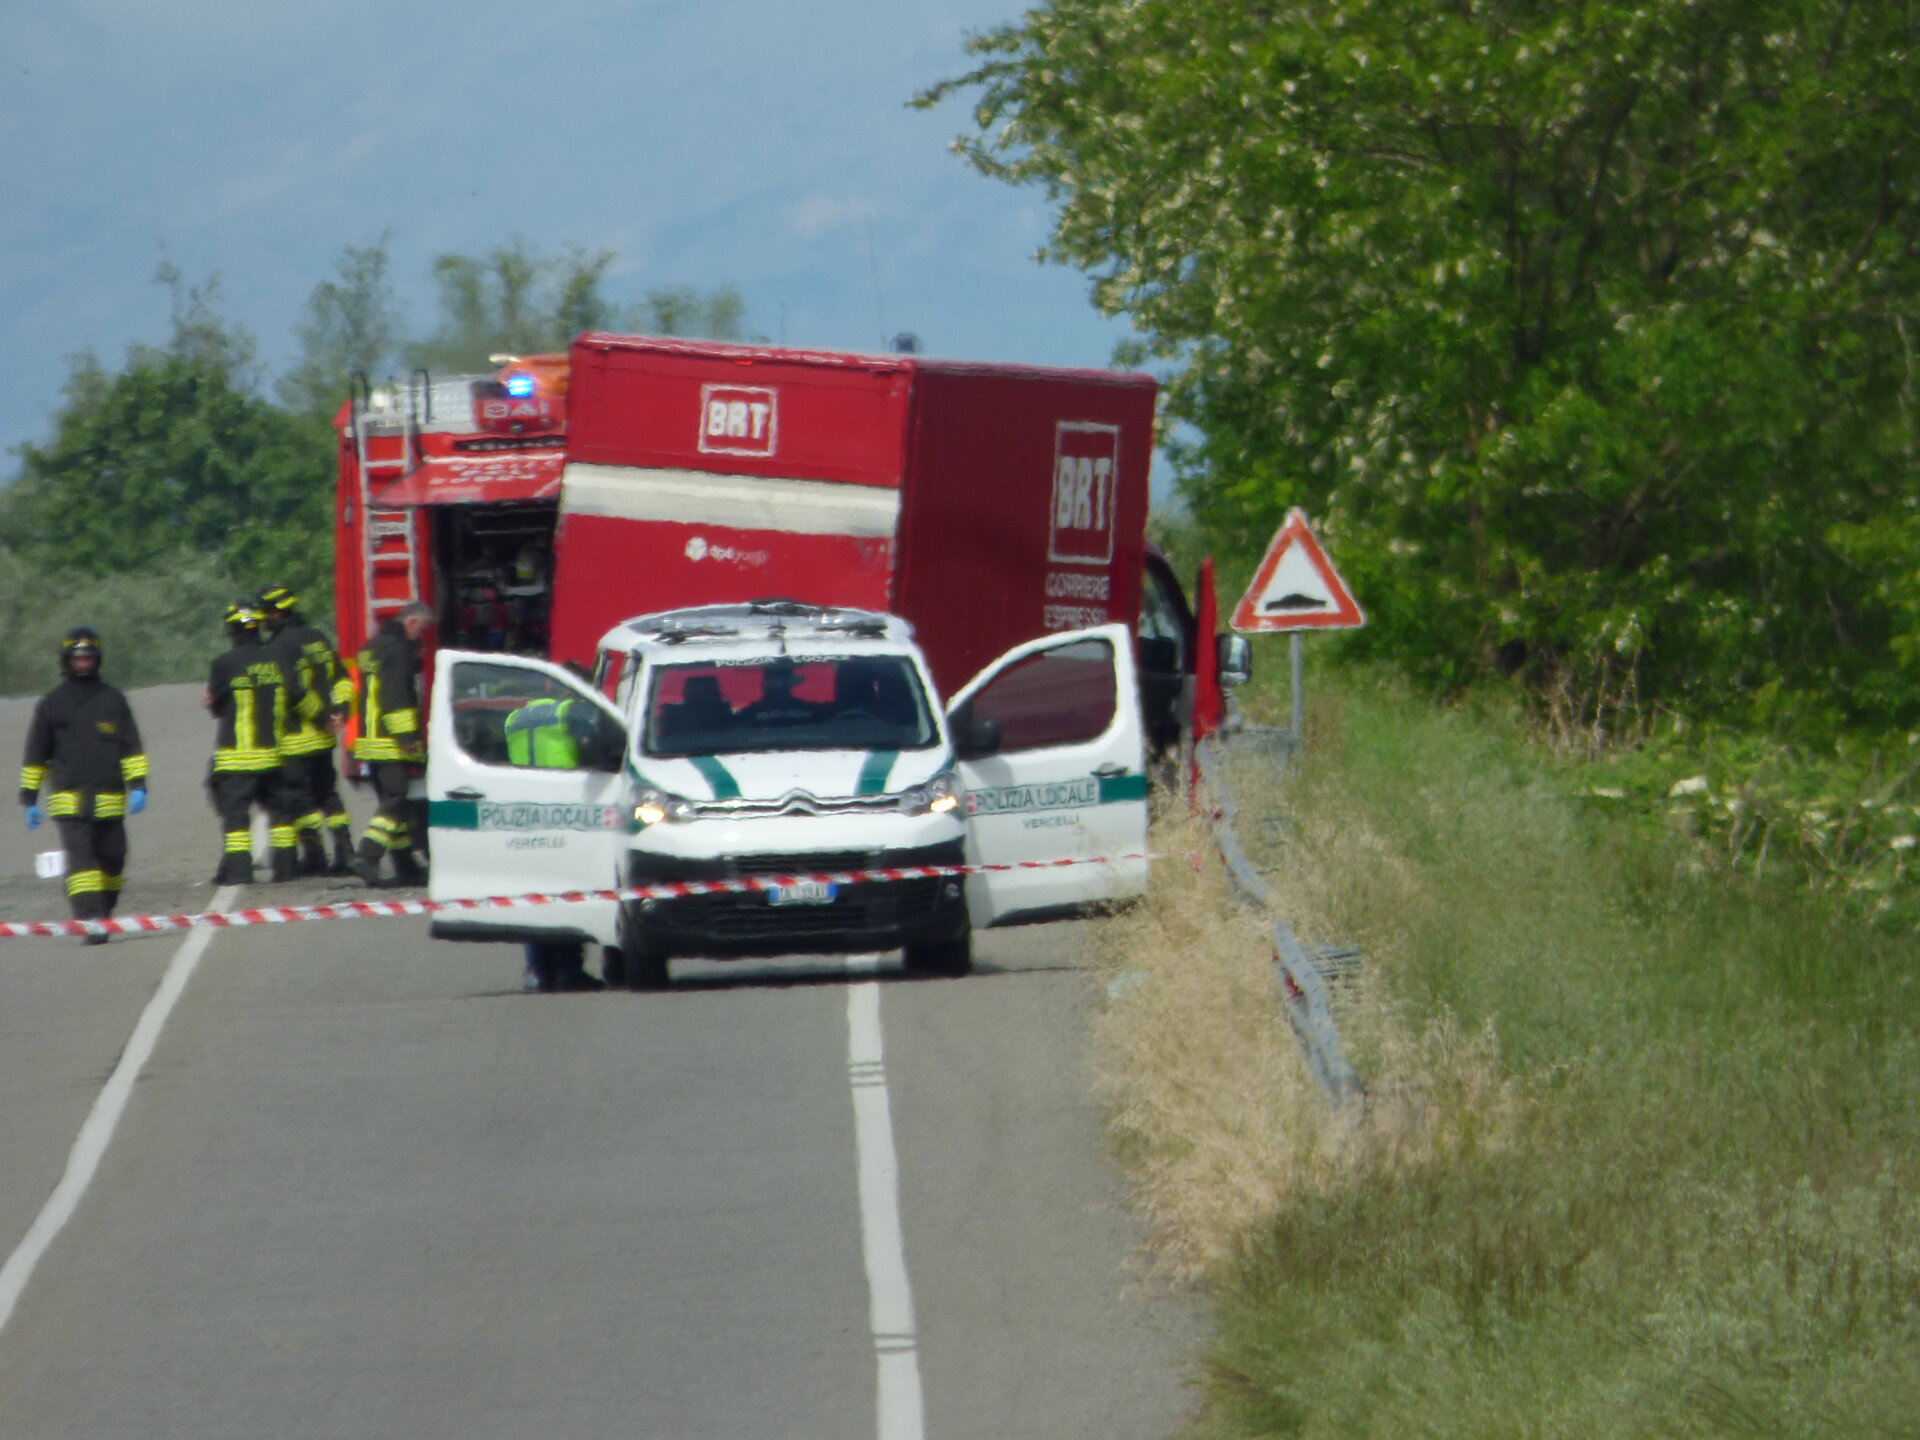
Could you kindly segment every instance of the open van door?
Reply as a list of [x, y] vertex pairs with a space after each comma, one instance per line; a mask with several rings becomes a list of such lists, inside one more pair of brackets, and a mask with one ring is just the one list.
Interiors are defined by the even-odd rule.
[[[1005, 653], [962, 689], [947, 713], [965, 796], [966, 859], [973, 865], [1142, 855], [1146, 848], [1147, 784], [1132, 631], [1126, 625], [1109, 625], [1030, 640]], [[1066, 914], [1084, 905], [1130, 899], [1146, 892], [1147, 861], [1140, 858], [1103, 863], [972, 875], [966, 885], [974, 927]]]
[[[618, 712], [589, 686], [554, 664], [512, 655], [445, 650], [438, 653], [428, 737], [427, 788], [432, 847], [429, 893], [434, 900], [616, 888], [628, 839], [623, 762], [628, 734]], [[431, 932], [441, 939], [616, 942], [617, 902], [589, 901], [435, 914]], [[515, 764], [509, 751], [509, 721], [525, 705], [542, 700], [573, 704], [567, 711], [572, 755], [549, 748], [530, 756], [547, 764]]]

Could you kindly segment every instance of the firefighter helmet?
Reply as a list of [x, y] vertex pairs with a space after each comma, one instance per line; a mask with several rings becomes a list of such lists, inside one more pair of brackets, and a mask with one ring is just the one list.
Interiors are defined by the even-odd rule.
[[101, 655], [100, 637], [93, 628], [82, 625], [69, 630], [63, 638], [60, 663], [62, 674], [73, 675], [72, 663], [76, 658], [91, 657], [94, 662], [93, 670], [97, 672]]
[[297, 594], [288, 587], [281, 585], [275, 585], [263, 589], [258, 596], [258, 607], [261, 611], [284, 614], [298, 609], [299, 601]]
[[257, 630], [261, 622], [261, 611], [253, 599], [243, 599], [227, 606], [223, 619], [230, 632], [237, 633], [250, 630]]

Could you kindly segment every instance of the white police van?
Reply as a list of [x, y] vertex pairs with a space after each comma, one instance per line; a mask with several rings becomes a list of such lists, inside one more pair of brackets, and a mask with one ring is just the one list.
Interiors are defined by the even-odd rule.
[[[603, 945], [608, 978], [646, 989], [667, 984], [669, 958], [903, 950], [908, 967], [956, 975], [971, 968], [971, 928], [1053, 916], [1144, 893], [1146, 868], [1145, 849], [1147, 785], [1131, 630], [1122, 624], [1048, 635], [1008, 650], [942, 707], [908, 622], [891, 615], [774, 601], [663, 612], [627, 621], [604, 635], [592, 679], [547, 661], [446, 649], [437, 654], [429, 731], [430, 895], [441, 900], [725, 878], [834, 874], [908, 866], [1100, 859], [1103, 863], [932, 878], [831, 883], [814, 880], [762, 890], [617, 903], [596, 901], [437, 913], [432, 933], [447, 940], [584, 941]], [[510, 759], [507, 722], [525, 705], [565, 701], [568, 739], [524, 765]]]

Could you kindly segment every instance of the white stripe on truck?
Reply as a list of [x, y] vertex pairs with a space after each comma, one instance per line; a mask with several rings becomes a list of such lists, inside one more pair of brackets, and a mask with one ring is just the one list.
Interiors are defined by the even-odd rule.
[[867, 485], [696, 471], [568, 463], [563, 474], [560, 507], [562, 514], [583, 514], [630, 520], [659, 521], [866, 538], [893, 538], [899, 511], [898, 490]]

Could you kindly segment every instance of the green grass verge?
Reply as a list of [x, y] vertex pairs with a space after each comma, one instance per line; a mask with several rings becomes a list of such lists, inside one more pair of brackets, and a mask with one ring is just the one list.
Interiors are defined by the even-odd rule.
[[[324, 626], [331, 610], [331, 587], [324, 576], [235, 576], [210, 559], [191, 555], [155, 568], [103, 577], [78, 576], [30, 564], [0, 548], [0, 695], [43, 693], [59, 680], [60, 638], [75, 625], [90, 624], [103, 635], [103, 675], [120, 688], [205, 679], [211, 659], [228, 645], [220, 617], [227, 605], [265, 584], [285, 583], [300, 587], [309, 617]], [[316, 558], [320, 567], [331, 563], [324, 546]]]
[[1593, 777], [1532, 745], [1500, 714], [1437, 707], [1382, 680], [1312, 672], [1308, 756], [1279, 801], [1297, 828], [1275, 848], [1281, 874], [1317, 897], [1311, 926], [1367, 947], [1363, 1000], [1343, 1006], [1342, 1025], [1359, 1066], [1377, 1081], [1400, 1035], [1486, 1035], [1501, 1087], [1422, 1086], [1394, 1123], [1451, 1137], [1382, 1162], [1374, 1145], [1326, 1180], [1291, 1193], [1218, 1280], [1220, 1333], [1205, 1374], [1204, 1436], [1912, 1436], [1920, 1383], [1920, 1015], [1914, 943], [1798, 886], [1763, 886], [1709, 864], [1697, 835], [1583, 799]]

